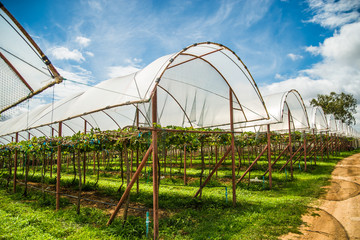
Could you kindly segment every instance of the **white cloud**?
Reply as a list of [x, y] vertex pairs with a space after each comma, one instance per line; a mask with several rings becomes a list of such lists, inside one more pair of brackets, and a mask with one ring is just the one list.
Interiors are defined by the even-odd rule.
[[287, 53], [287, 57], [288, 57], [293, 61], [295, 61], [303, 58], [303, 56], [294, 54], [293, 53], [289, 53], [288, 55]]
[[56, 85], [55, 90], [55, 99], [57, 100], [62, 99], [68, 96], [72, 95], [76, 93], [85, 91], [86, 89], [90, 87], [90, 83], [92, 79], [92, 74], [91, 72], [86, 70], [79, 66], [72, 66], [71, 69], [63, 70], [65, 69], [57, 68], [61, 76], [62, 76], [66, 79], [60, 84]]
[[342, 27], [339, 32], [335, 32], [334, 36], [326, 39], [323, 44], [319, 45], [319, 50], [321, 54], [326, 59], [337, 63], [346, 66], [350, 65], [354, 67], [360, 67], [360, 22], [355, 23], [349, 24]]
[[103, 9], [100, 2], [98, 1], [88, 1], [88, 4], [93, 10], [98, 11], [102, 11]]
[[72, 50], [72, 51], [70, 50], [66, 47], [55, 47], [50, 50], [51, 55], [55, 58], [53, 59], [64, 60], [73, 60], [77, 62], [85, 61], [85, 59], [82, 54], [81, 52], [76, 49]]
[[311, 46], [309, 46], [304, 49], [308, 52], [309, 52], [314, 55], [318, 55], [320, 54], [319, 47]]
[[297, 77], [278, 82], [267, 85], [260, 87], [261, 94], [265, 96], [276, 93], [288, 91], [292, 89], [298, 90], [304, 100], [306, 104], [309, 104], [309, 100], [313, 99], [318, 94], [327, 94], [329, 88], [336, 88], [332, 82], [328, 80], [314, 80], [307, 76], [299, 76]]
[[[308, 69], [300, 71], [296, 77], [282, 81], [262, 86], [260, 90], [264, 96], [273, 93], [285, 91], [292, 89], [298, 90], [302, 96], [306, 104], [309, 105], [309, 101], [317, 96], [317, 94], [328, 94], [332, 91], [339, 93], [341, 92], [353, 94], [360, 105], [360, 90], [359, 92], [360, 81], [360, 22], [344, 25], [339, 31], [335, 31], [332, 37], [327, 38], [324, 42], [315, 47], [312, 46], [307, 48], [307, 51], [317, 54], [322, 57], [322, 60]], [[360, 114], [356, 114], [357, 127], [360, 131]], [[356, 112], [360, 112], [359, 104]], [[274, 76], [279, 79], [278, 75]]]
[[324, 27], [333, 28], [339, 27], [344, 25], [350, 23], [357, 21], [360, 17], [359, 9], [360, 7], [360, 1], [356, 0], [342, 0], [338, 1], [330, 0], [308, 0], [309, 7], [315, 14], [313, 18], [308, 21], [310, 22], [317, 23]]
[[130, 65], [135, 66], [136, 66], [142, 62], [142, 59], [136, 58], [128, 59], [130, 58], [126, 59], [125, 58], [125, 62]]
[[142, 68], [138, 65], [142, 62], [142, 59], [136, 58], [128, 58], [124, 60], [126, 64], [126, 66], [121, 65], [117, 66], [112, 66], [107, 68], [108, 72], [107, 71], [107, 76], [110, 78], [112, 78], [124, 76], [131, 74], [140, 70]]
[[90, 44], [91, 40], [91, 39], [85, 37], [79, 36], [77, 37], [76, 37], [75, 41], [81, 45], [79, 46], [86, 47]]
[[124, 76], [131, 74], [140, 70], [139, 68], [132, 66], [111, 66], [113, 67], [108, 67], [108, 77], [112, 78]]
[[276, 73], [275, 75], [275, 79], [284, 80], [284, 76], [280, 75], [282, 74]]
[[87, 51], [86, 50], [85, 54], [91, 57], [94, 57], [94, 53]]

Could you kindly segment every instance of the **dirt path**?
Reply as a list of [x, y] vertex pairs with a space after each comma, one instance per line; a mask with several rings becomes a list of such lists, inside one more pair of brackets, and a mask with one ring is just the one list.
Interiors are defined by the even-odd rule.
[[360, 240], [360, 154], [356, 154], [340, 161], [337, 165], [332, 174], [331, 184], [328, 188], [328, 192], [324, 197], [309, 215], [303, 216], [303, 220], [306, 224], [300, 228], [302, 235], [292, 233], [281, 237], [282, 240], [288, 240], [292, 239], [296, 240], [300, 239], [313, 240], [326, 240], [330, 239], [339, 240], [345, 239], [354, 240]]

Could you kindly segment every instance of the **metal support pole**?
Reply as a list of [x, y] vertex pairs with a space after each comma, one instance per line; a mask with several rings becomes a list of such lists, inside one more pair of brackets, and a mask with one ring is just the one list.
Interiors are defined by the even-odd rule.
[[[86, 180], [86, 153], [84, 150], [83, 157], [83, 183], [85, 186]], [[87, 122], [88, 121], [84, 120], [84, 134], [86, 134], [87, 130]], [[81, 172], [80, 168], [79, 171]]]
[[112, 223], [121, 207], [127, 198], [128, 194], [130, 193], [131, 189], [135, 182], [138, 178], [142, 170], [146, 163], [149, 156], [152, 152], [153, 148], [153, 145], [151, 145], [148, 149], [141, 162], [138, 168], [132, 178], [130, 182], [122, 196], [117, 205], [109, 220], [108, 219], [107, 225], [109, 225]]
[[304, 171], [307, 171], [307, 147], [306, 138], [306, 134], [304, 130], [303, 146], [304, 144]]
[[[53, 168], [53, 151], [51, 148], [50, 155], [50, 178], [52, 178]], [[51, 124], [51, 137], [55, 136], [54, 135], [54, 129]]]
[[290, 165], [291, 175], [291, 179], [293, 179], [293, 164], [292, 157], [293, 159], [292, 148], [292, 143], [291, 130], [290, 115], [291, 113], [289, 107], [288, 108], [288, 119], [289, 135], [289, 145], [290, 161]]
[[[14, 172], [13, 187], [13, 191], [15, 194], [16, 190], [16, 186], [17, 170], [17, 165], [18, 153], [17, 149], [15, 149], [14, 160]], [[15, 142], [18, 143], [18, 133], [17, 131], [15, 138]]]
[[[271, 168], [273, 168], [278, 160], [280, 159], [283, 154], [287, 151], [290, 146], [289, 143], [282, 151], [274, 161], [271, 166]], [[268, 173], [269, 169], [267, 169], [263, 175], [264, 176]]]
[[321, 140], [320, 145], [321, 157], [321, 161], [323, 161], [323, 155], [325, 144], [323, 137], [323, 135], [324, 134], [320, 133]]
[[[60, 181], [61, 173], [60, 175], [61, 167], [61, 145], [58, 146], [57, 161], [57, 174], [56, 191], [56, 210], [59, 210], [60, 206]], [[58, 136], [61, 137], [62, 133], [62, 122], [59, 122], [58, 129]]]
[[[292, 155], [286, 163], [281, 167], [279, 171], [280, 171], [287, 166], [287, 165], [291, 160], [293, 164], [296, 162], [296, 159], [295, 162], [293, 160], [297, 153], [301, 151], [300, 150], [304, 147], [303, 144], [292, 154]], [[301, 155], [297, 158], [298, 159]]]
[[[136, 167], [138, 170], [139, 164], [139, 147], [137, 147], [136, 152]], [[139, 127], [139, 110], [137, 105], [136, 112], [136, 126]], [[139, 179], [137, 179], [136, 184], [137, 193], [139, 193]]]
[[314, 146], [314, 165], [316, 165], [317, 155], [317, 144], [318, 144], [317, 140], [317, 136], [315, 134], [315, 129], [313, 129], [313, 133], [315, 141]]
[[210, 180], [214, 173], [218, 171], [217, 170], [228, 155], [230, 152], [231, 151], [231, 147], [229, 147], [220, 160], [216, 165], [212, 171], [196, 193], [193, 198], [196, 198], [198, 195]]
[[238, 184], [252, 168], [260, 158], [265, 152], [266, 151], [268, 146], [266, 145], [262, 151], [252, 163], [244, 173], [237, 181], [236, 183]]
[[231, 148], [232, 166], [232, 181], [233, 199], [233, 207], [237, 206], [236, 205], [236, 181], [235, 162], [235, 138], [234, 133], [233, 114], [233, 96], [231, 88], [229, 88], [229, 99], [230, 105], [230, 120], [231, 138]]
[[269, 188], [272, 189], [272, 169], [271, 165], [272, 167], [271, 160], [271, 140], [270, 136], [271, 138], [270, 131], [270, 124], [268, 124], [267, 127], [267, 143], [268, 157], [267, 155], [268, 159], [268, 163], [269, 175]]
[[153, 221], [154, 227], [153, 229], [154, 239], [158, 238], [159, 231], [158, 212], [158, 197], [159, 193], [158, 178], [158, 157], [157, 136], [157, 132], [155, 129], [157, 122], [157, 88], [155, 88], [154, 93], [152, 99], [152, 117], [153, 129], [152, 133], [153, 155], [153, 206]]
[[[216, 144], [215, 146], [215, 162], [216, 166], [218, 162], [218, 149]], [[218, 173], [216, 169], [216, 177], [218, 177]]]
[[184, 185], [187, 185], [187, 181], [186, 170], [187, 165], [186, 167], [186, 144], [184, 144]]

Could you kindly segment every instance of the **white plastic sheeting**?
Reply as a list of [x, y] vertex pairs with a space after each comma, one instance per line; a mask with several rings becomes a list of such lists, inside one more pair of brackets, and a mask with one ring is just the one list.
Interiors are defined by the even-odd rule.
[[263, 97], [270, 117], [270, 119], [246, 123], [242, 125], [247, 130], [253, 130], [262, 132], [266, 132], [266, 125], [270, 124], [271, 131], [277, 131], [282, 132], [289, 131], [289, 127], [293, 130], [306, 130], [310, 127], [307, 113], [306, 108], [300, 95], [295, 89], [292, 90]]
[[57, 135], [55, 123], [63, 122], [63, 136], [71, 135], [79, 131], [84, 131], [86, 125], [87, 129], [98, 128], [103, 131], [121, 128], [128, 126], [135, 126], [139, 121], [139, 126], [151, 126], [151, 97], [156, 88], [158, 101], [158, 111], [157, 122], [163, 126], [171, 125], [189, 127], [188, 126], [230, 129], [230, 93], [232, 97], [234, 125], [238, 125], [244, 122], [269, 118], [261, 94], [246, 67], [238, 57], [229, 49], [222, 45], [208, 42], [192, 45], [175, 54], [167, 55], [156, 60], [143, 69], [133, 74], [105, 81], [83, 92], [54, 103], [39, 108], [10, 120], [0, 123], [0, 135], [3, 141], [11, 141], [11, 135], [18, 132], [22, 138], [27, 138], [27, 132], [32, 136], [46, 136]]
[[328, 125], [326, 117], [321, 107], [306, 107], [307, 111], [310, 125], [310, 128], [314, 130], [319, 133], [320, 132], [328, 131]]
[[343, 124], [341, 120], [334, 120], [336, 121], [336, 125], [337, 131], [336, 133], [342, 135], [344, 133]]
[[337, 124], [335, 118], [333, 114], [328, 114], [326, 115], [327, 123], [327, 124], [329, 128], [329, 132], [332, 133], [336, 133], [337, 131]]
[[4, 6], [1, 6], [0, 11], [0, 33], [1, 31], [0, 43], [0, 113], [26, 99], [41, 91], [49, 86], [61, 81], [60, 76], [47, 58], [25, 30], [21, 26], [11, 14], [7, 10]]

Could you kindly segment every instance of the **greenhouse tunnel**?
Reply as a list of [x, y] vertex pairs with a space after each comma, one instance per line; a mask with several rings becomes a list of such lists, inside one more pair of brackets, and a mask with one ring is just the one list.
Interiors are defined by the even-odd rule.
[[327, 132], [329, 129], [326, 117], [322, 108], [317, 106], [318, 107], [308, 107], [307, 110], [308, 115], [309, 119], [310, 126], [310, 130], [315, 130], [315, 132], [319, 133], [323, 132]]
[[[142, 161], [140, 166], [146, 161], [151, 152], [153, 156], [153, 180], [157, 178], [156, 164], [157, 154], [157, 130], [152, 126], [173, 126], [214, 129], [219, 128], [234, 133], [234, 127], [238, 128], [242, 123], [260, 120], [269, 119], [266, 107], [256, 84], [247, 68], [235, 53], [223, 45], [209, 42], [190, 45], [177, 53], [165, 56], [156, 60], [143, 69], [130, 75], [111, 79], [103, 82], [85, 91], [24, 113], [16, 117], [0, 123], [0, 141], [4, 144], [43, 136], [49, 138], [59, 136], [71, 136], [79, 132], [86, 132], [93, 128], [100, 131], [124, 129], [130, 127], [146, 128], [152, 132], [152, 142]], [[155, 191], [158, 187], [154, 187], [154, 210], [157, 214], [158, 195]], [[233, 204], [236, 202], [234, 168], [233, 164]], [[158, 229], [158, 217], [154, 215], [154, 235]], [[234, 165], [234, 140], [226, 155], [231, 151]], [[57, 181], [57, 210], [59, 201], [60, 192]], [[59, 145], [58, 158], [62, 157]], [[139, 166], [134, 176], [141, 170]], [[115, 209], [112, 218], [116, 215]], [[158, 184], [154, 181], [154, 186]]]
[[257, 132], [266, 132], [267, 125], [270, 125], [271, 131], [284, 132], [289, 132], [289, 126], [292, 131], [296, 130], [300, 131], [302, 130], [306, 130], [310, 128], [307, 111], [301, 96], [296, 90], [293, 89], [288, 91], [269, 95], [263, 97], [266, 106], [269, 113], [270, 119], [244, 123], [241, 126], [246, 130]]
[[111, 130], [137, 125], [136, 116], [139, 116], [139, 126], [152, 126], [151, 105], [150, 99], [156, 87], [158, 91], [158, 108], [157, 123], [163, 126], [174, 125], [172, 126], [216, 128], [230, 129], [230, 108], [226, 107], [229, 101], [231, 92], [233, 100], [233, 109], [234, 125], [269, 118], [260, 92], [250, 74], [239, 58], [229, 49], [221, 45], [213, 43], [199, 43], [184, 49], [178, 53], [165, 56], [156, 60], [143, 69], [127, 76], [115, 78], [105, 81], [83, 92], [25, 113], [15, 118], [0, 123], [0, 136], [7, 142], [11, 141], [11, 135], [17, 133], [26, 139], [28, 131], [32, 136], [42, 136], [51, 137], [56, 128], [55, 123], [63, 122], [63, 136], [69, 136], [84, 130], [84, 121], [88, 125], [87, 129], [97, 128], [102, 131]]
[[[226, 159], [230, 159], [228, 181], [231, 175], [232, 206], [236, 205], [236, 186], [252, 168], [263, 154], [267, 154], [264, 177], [268, 172], [270, 190], [272, 186], [271, 170], [282, 154], [287, 155], [280, 171], [289, 163], [293, 177], [293, 164], [303, 156], [306, 170], [307, 154], [314, 157], [325, 149], [332, 148], [335, 153], [342, 143], [347, 144], [345, 137], [360, 137], [354, 129], [337, 119], [331, 114], [326, 116], [320, 107], [306, 108], [300, 93], [293, 89], [285, 92], [262, 96], [249, 70], [240, 58], [229, 48], [221, 44], [210, 42], [195, 43], [175, 53], [160, 57], [137, 72], [103, 81], [85, 90], [55, 101], [53, 92], [52, 102], [29, 110], [32, 97], [57, 84], [76, 81], [61, 77], [55, 68], [32, 38], [0, 2], [0, 29], [3, 34], [0, 40], [0, 78], [2, 82], [0, 90], [0, 147], [6, 154], [9, 173], [7, 184], [13, 178], [13, 191], [16, 192], [16, 184], [23, 184], [27, 187], [27, 176], [24, 184], [17, 173], [22, 167], [23, 175], [31, 156], [34, 173], [39, 164], [43, 166], [45, 176], [45, 169], [50, 166], [50, 177], [57, 183], [52, 185], [56, 198], [56, 210], [60, 209], [60, 196], [75, 197], [66, 194], [60, 187], [61, 175], [65, 179], [65, 156], [67, 160], [66, 172], [69, 166], [69, 152], [72, 152], [75, 175], [75, 153], [78, 158], [78, 176], [79, 181], [78, 206], [80, 211], [82, 177], [84, 185], [89, 165], [89, 153], [93, 154], [93, 172], [95, 176], [95, 156], [98, 161], [97, 177], [99, 181], [100, 166], [99, 153], [104, 157], [107, 150], [99, 139], [98, 146], [89, 152], [87, 142], [82, 150], [72, 139], [60, 137], [70, 137], [80, 133], [92, 133], [84, 136], [85, 141], [94, 138], [93, 131], [100, 135], [109, 133], [119, 144], [119, 149], [114, 150], [115, 160], [121, 160], [121, 174], [123, 175], [123, 155], [128, 165], [130, 152], [126, 146], [130, 141], [129, 135], [123, 134], [130, 128], [129, 132], [140, 139], [142, 134], [148, 137], [143, 149], [131, 149], [131, 167], [126, 166], [127, 184], [107, 224], [111, 224], [125, 201], [129, 201], [129, 196], [132, 186], [139, 181], [144, 166], [149, 168], [147, 178], [152, 177], [152, 207], [154, 240], [159, 237], [159, 180], [161, 176], [161, 167], [158, 152], [158, 140], [163, 132], [199, 133], [203, 136], [211, 134], [228, 137], [221, 149], [216, 147], [216, 163], [211, 166], [209, 161], [209, 172], [204, 182], [202, 173], [198, 191], [193, 198], [198, 196], [214, 174], [221, 165], [225, 168]], [[266, 139], [259, 143], [259, 150], [251, 151], [255, 158], [250, 166], [250, 152], [248, 147], [249, 167], [236, 183], [236, 164], [234, 155], [238, 154], [240, 164], [238, 168], [240, 173], [241, 158], [238, 147], [235, 143], [236, 134], [240, 135], [247, 131], [257, 132], [251, 136], [266, 135]], [[281, 142], [278, 157], [272, 162], [272, 152], [271, 131], [289, 142]], [[25, 151], [32, 142], [14, 143], [32, 139], [42, 151], [41, 156]], [[180, 172], [183, 166], [184, 184], [186, 186], [186, 157], [187, 147], [185, 142], [179, 152], [183, 151], [184, 165], [179, 164]], [[295, 131], [302, 131], [304, 136], [302, 140], [295, 143]], [[22, 108], [26, 104], [22, 114], [15, 116], [14, 107]], [[219, 138], [206, 141], [211, 151], [213, 142], [219, 142]], [[201, 146], [201, 159], [205, 166], [202, 141]], [[360, 140], [356, 139], [352, 145], [358, 148]], [[52, 178], [53, 166], [56, 167], [56, 177]], [[133, 161], [135, 154], [137, 162], [133, 172]], [[51, 158], [50, 163], [45, 163], [45, 158]], [[329, 140], [323, 141], [323, 132]], [[314, 133], [308, 135], [309, 143], [306, 139], [306, 133]], [[321, 142], [318, 137], [314, 134], [321, 134]], [[162, 158], [166, 159], [166, 154], [161, 154]], [[84, 161], [81, 167], [80, 158]]]

